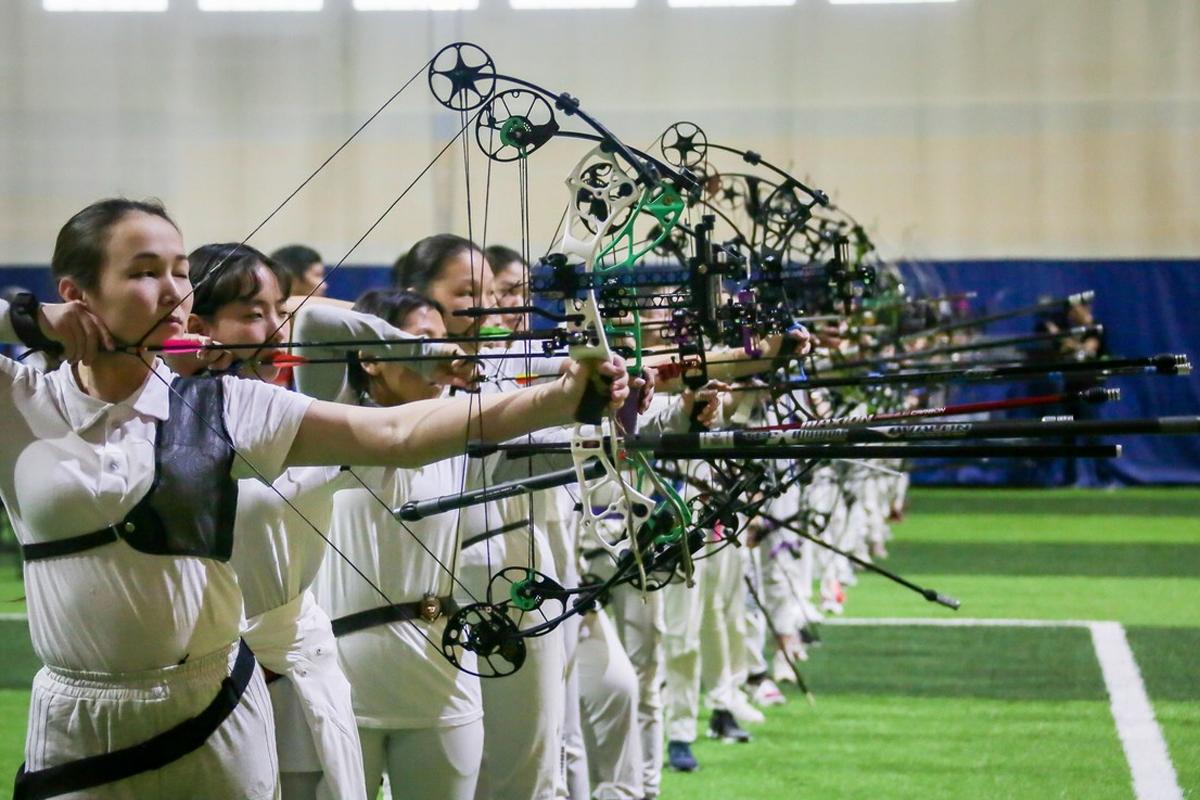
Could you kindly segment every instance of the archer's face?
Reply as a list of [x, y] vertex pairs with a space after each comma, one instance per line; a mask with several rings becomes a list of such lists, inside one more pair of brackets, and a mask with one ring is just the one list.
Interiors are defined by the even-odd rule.
[[284, 341], [289, 331], [284, 305], [285, 298], [275, 276], [270, 269], [260, 264], [254, 272], [259, 288], [253, 296], [228, 303], [218, 308], [209, 319], [193, 315], [188, 319], [191, 332], [203, 334], [224, 345], [254, 345], [269, 342], [268, 346], [242, 349], [228, 348], [242, 358], [253, 358], [259, 363], [254, 367], [253, 376], [266, 380], [273, 380], [278, 370], [270, 364], [271, 357], [280, 351], [274, 345]]
[[[496, 306], [503, 308], [511, 308], [520, 306], [524, 304], [525, 284], [522, 265], [519, 261], [513, 261], [501, 269], [493, 272], [493, 285], [496, 298]], [[516, 313], [501, 315], [500, 319], [503, 326], [513, 331], [526, 329], [525, 315]]]
[[327, 292], [327, 286], [322, 282], [325, 278], [326, 270], [324, 263], [319, 261], [311, 263], [301, 276], [292, 281], [292, 295], [304, 297], [311, 295], [320, 296], [325, 296]]
[[481, 307], [494, 307], [496, 303], [491, 272], [479, 250], [462, 251], [445, 262], [438, 277], [428, 284], [426, 293], [429, 298], [435, 300], [445, 309], [444, 322], [449, 336], [462, 337], [476, 335], [481, 324], [487, 324], [485, 319], [457, 316], [452, 312]]
[[132, 211], [110, 228], [105, 256], [95, 289], [83, 290], [70, 277], [60, 280], [59, 291], [65, 300], [80, 300], [100, 319], [119, 342], [158, 345], [167, 339], [182, 333], [191, 306], [187, 256], [180, 233], [171, 223], [159, 216]]

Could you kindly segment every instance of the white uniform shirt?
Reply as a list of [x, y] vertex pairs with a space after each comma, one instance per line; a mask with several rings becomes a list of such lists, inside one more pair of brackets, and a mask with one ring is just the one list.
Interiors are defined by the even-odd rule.
[[287, 470], [268, 486], [257, 480], [240, 481], [234, 543], [231, 561], [242, 589], [246, 617], [250, 618], [289, 603], [311, 585], [322, 562], [327, 545], [321, 535], [328, 535], [334, 494], [338, 489], [357, 484], [337, 466], [292, 468]]
[[[330, 539], [395, 603], [415, 602], [429, 592], [441, 597], [452, 593], [450, 573], [458, 546], [458, 512], [447, 512], [400, 525], [388, 511], [408, 501], [455, 493], [460, 487], [464, 457], [456, 457], [415, 469], [358, 468], [354, 470], [372, 492], [357, 484], [335, 494]], [[367, 628], [337, 640], [343, 669], [352, 684], [355, 715], [362, 727], [393, 729], [453, 726], [472, 722], [482, 716], [479, 680], [451, 666], [439, 653], [446, 616], [431, 624], [423, 621], [393, 623]], [[334, 618], [385, 605], [386, 601], [343, 559], [330, 551], [313, 587], [319, 603]], [[468, 667], [474, 667], [470, 654], [462, 654]], [[388, 507], [371, 495], [373, 491]]]
[[[532, 566], [557, 581], [554, 553], [537, 523], [547, 518], [547, 510], [541, 509], [535, 520], [532, 544], [528, 527], [492, 537], [465, 549], [460, 559], [463, 583], [478, 597], [483, 596], [492, 577], [503, 568], [510, 566]], [[488, 381], [481, 384], [481, 393], [489, 394], [515, 390], [522, 386], [516, 377], [523, 374], [557, 376], [566, 358], [535, 355], [531, 343], [518, 341], [507, 351], [501, 348], [481, 350], [481, 354], [526, 352], [529, 358], [485, 360]], [[467, 490], [483, 488], [500, 481], [541, 474], [548, 469], [568, 468], [571, 464], [570, 457], [509, 461], [496, 454], [484, 459], [468, 459], [465, 483]], [[472, 506], [462, 510], [461, 528], [465, 539], [530, 518], [530, 499], [528, 495], [517, 495], [500, 501]], [[569, 437], [569, 428], [545, 430], [515, 439], [513, 443], [534, 443], [553, 440], [564, 441]], [[464, 481], [460, 478], [453, 491]]]
[[[148, 491], [154, 476], [156, 423], [169, 415], [169, 384], [175, 375], [160, 361], [139, 390], [121, 403], [110, 404], [83, 393], [69, 364], [47, 374], [0, 356], [0, 494], [21, 544], [69, 538], [102, 529], [122, 520]], [[25, 563], [24, 572], [33, 647], [44, 664], [78, 670], [122, 672], [161, 668], [211, 652], [237, 639], [242, 609], [241, 595], [232, 566], [212, 559], [147, 555], [120, 541], [76, 554]], [[241, 457], [234, 460], [233, 477], [274, 479], [281, 471], [310, 399], [259, 382], [225, 378], [224, 421], [235, 449], [257, 469], [257, 474]]]

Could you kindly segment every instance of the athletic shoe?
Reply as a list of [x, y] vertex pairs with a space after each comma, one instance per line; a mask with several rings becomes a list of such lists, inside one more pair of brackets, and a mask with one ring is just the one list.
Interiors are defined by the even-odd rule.
[[753, 688], [753, 692], [751, 698], [753, 702], [763, 707], [767, 707], [785, 704], [788, 700], [774, 681], [769, 678], [764, 676], [760, 682]]
[[[795, 672], [782, 651], [777, 650], [773, 658], [772, 671], [772, 677], [777, 684], [787, 683], [798, 684]], [[806, 650], [802, 647], [790, 653], [795, 661], [804, 661], [808, 658]]]
[[824, 616], [810, 600], [806, 598], [801, 601], [801, 610], [802, 616], [806, 623], [823, 622]]
[[698, 767], [698, 763], [693, 754], [689, 742], [671, 741], [668, 744], [668, 764], [671, 769], [682, 772], [688, 772], [695, 771]]
[[710, 719], [707, 734], [709, 738], [718, 739], [727, 743], [733, 742], [744, 743], [751, 741], [751, 735], [739, 726], [732, 713], [726, 710], [714, 710]]
[[751, 704], [747, 696], [739, 690], [733, 693], [729, 703], [729, 710], [739, 724], [759, 724], [765, 721], [765, 715]]
[[835, 579], [822, 582], [821, 593], [822, 602], [821, 609], [824, 612], [839, 615], [843, 613], [843, 607], [845, 600], [845, 592], [840, 582]]

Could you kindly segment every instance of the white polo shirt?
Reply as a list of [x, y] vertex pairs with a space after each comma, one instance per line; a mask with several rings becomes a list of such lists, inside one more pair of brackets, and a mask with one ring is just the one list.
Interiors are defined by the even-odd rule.
[[237, 517], [231, 563], [239, 577], [247, 619], [290, 603], [310, 587], [324, 558], [327, 544], [322, 535], [328, 535], [335, 491], [357, 485], [350, 476], [335, 467], [301, 467], [288, 469], [269, 486], [257, 480], [239, 481]]
[[[388, 510], [410, 500], [427, 499], [459, 491], [464, 459], [463, 455], [414, 469], [354, 468], [369, 491], [358, 484], [335, 494], [330, 538], [395, 604], [419, 601], [424, 594], [457, 595], [448, 571], [455, 562], [459, 544], [457, 512], [445, 512], [400, 525]], [[339, 660], [352, 686], [355, 715], [361, 727], [399, 729], [457, 726], [475, 721], [483, 715], [479, 679], [453, 667], [438, 653], [446, 621], [444, 616], [431, 624], [422, 621], [390, 623], [362, 630], [338, 639]], [[385, 605], [386, 601], [342, 558], [330, 551], [313, 587], [319, 604], [334, 618]], [[474, 665], [472, 656], [461, 652], [468, 668]]]
[[[0, 356], [0, 499], [10, 515], [18, 540], [24, 544], [63, 539], [99, 530], [122, 520], [145, 495], [153, 481], [156, 423], [169, 415], [171, 371], [159, 360], [143, 386], [123, 402], [111, 404], [89, 396], [80, 389], [70, 364], [47, 374]], [[209, 653], [238, 638], [243, 599], [232, 567], [211, 559], [148, 555], [120, 541], [75, 554], [25, 563], [24, 572], [33, 649], [46, 665], [112, 673], [161, 668]], [[235, 450], [257, 469], [257, 473], [241, 458], [234, 459], [233, 478], [277, 478], [311, 399], [261, 382], [224, 377], [224, 421]]]

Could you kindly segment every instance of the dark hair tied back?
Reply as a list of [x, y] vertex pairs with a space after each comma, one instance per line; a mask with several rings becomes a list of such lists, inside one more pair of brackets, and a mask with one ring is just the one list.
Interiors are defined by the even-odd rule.
[[223, 307], [234, 302], [251, 300], [263, 288], [257, 272], [259, 265], [266, 268], [276, 277], [283, 299], [291, 295], [291, 274], [260, 251], [246, 244], [231, 243], [204, 244], [189, 255], [190, 277], [194, 287], [193, 312], [200, 317], [210, 318]]
[[520, 253], [509, 247], [497, 244], [488, 246], [484, 252], [485, 259], [494, 274], [505, 269], [510, 265], [516, 263], [523, 268], [526, 264]]
[[142, 213], [162, 218], [179, 230], [158, 200], [135, 201], [123, 198], [108, 198], [93, 203], [75, 214], [60, 228], [51, 262], [51, 272], [56, 279], [70, 278], [83, 289], [93, 290], [98, 286], [101, 269], [104, 263], [111, 229], [127, 215], [133, 213]]
[[294, 279], [302, 279], [314, 263], [323, 262], [320, 254], [310, 247], [300, 244], [293, 244], [278, 249], [271, 253], [271, 258], [290, 273]]
[[422, 239], [412, 246], [409, 251], [395, 262], [392, 273], [392, 282], [394, 287], [402, 289], [412, 289], [418, 292], [428, 293], [429, 287], [441, 274], [446, 262], [462, 252], [479, 249], [468, 239], [452, 234], [437, 234]]

